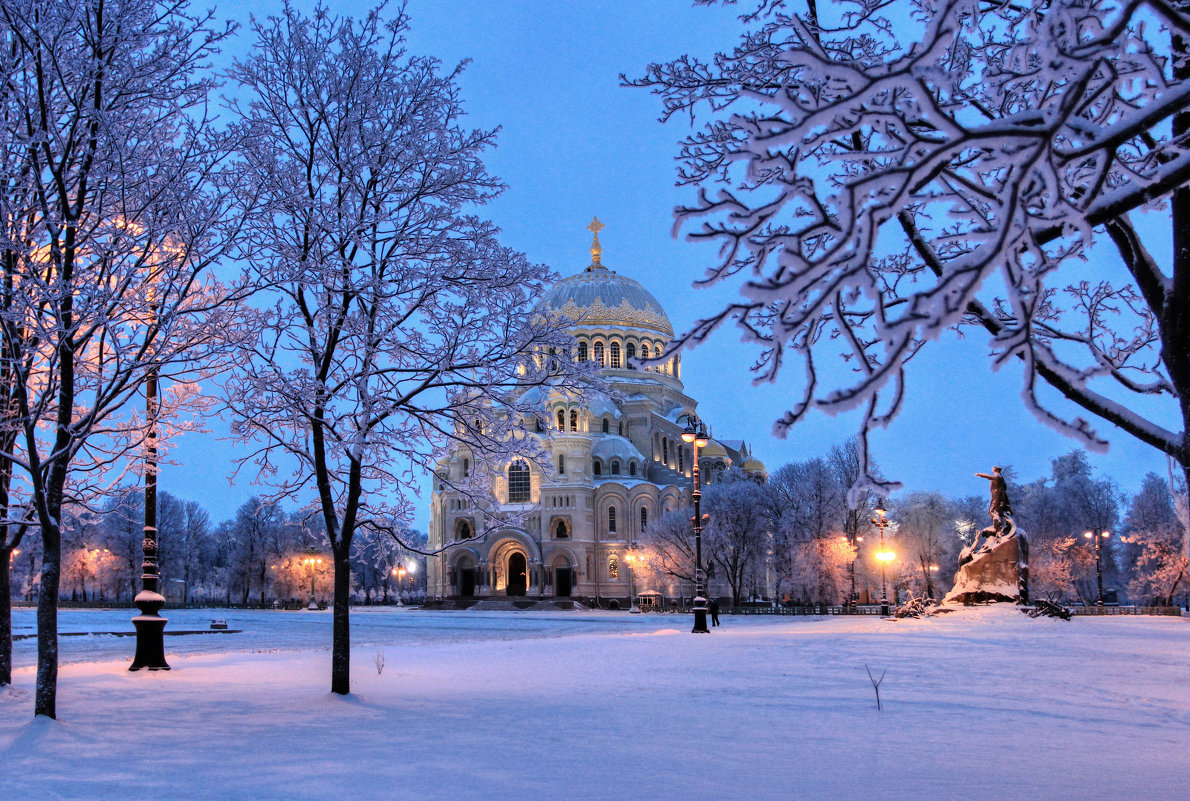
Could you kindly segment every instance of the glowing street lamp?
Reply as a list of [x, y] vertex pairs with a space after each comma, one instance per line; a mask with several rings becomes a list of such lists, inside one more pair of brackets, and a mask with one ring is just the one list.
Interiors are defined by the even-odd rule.
[[397, 606], [399, 607], [404, 606], [402, 596], [403, 583], [407, 572], [404, 565], [398, 565], [397, 567], [393, 568], [391, 572], [397, 579]]
[[695, 594], [693, 610], [694, 622], [692, 633], [709, 633], [706, 620], [708, 610], [705, 595], [705, 575], [702, 568], [701, 547], [702, 518], [700, 510], [700, 502], [701, 496], [699, 480], [699, 449], [705, 447], [709, 442], [709, 436], [705, 424], [692, 414], [686, 414], [687, 425], [681, 435], [682, 440], [688, 444], [693, 444], [693, 489], [692, 496], [694, 507], [694, 516], [693, 527], [696, 547]]
[[887, 596], [886, 568], [888, 563], [895, 559], [895, 553], [885, 548], [884, 534], [887, 523], [886, 511], [883, 507], [883, 501], [876, 505], [875, 514], [877, 515], [870, 520], [880, 531], [880, 542], [879, 549], [875, 555], [881, 566], [882, 589], [880, 603], [882, 616], [888, 617], [889, 613], [889, 604]]
[[1101, 541], [1110, 537], [1110, 532], [1096, 530], [1094, 531], [1087, 531], [1083, 534], [1085, 538], [1092, 540], [1094, 547], [1094, 551], [1096, 563], [1097, 585], [1097, 597], [1096, 606], [1103, 606], [1103, 586], [1102, 573], [1101, 550], [1100, 545]]
[[307, 610], [317, 610], [318, 608], [315, 598], [315, 573], [317, 566], [321, 564], [323, 560], [312, 551], [309, 555], [302, 559], [300, 563], [306, 566], [310, 576], [310, 601]]

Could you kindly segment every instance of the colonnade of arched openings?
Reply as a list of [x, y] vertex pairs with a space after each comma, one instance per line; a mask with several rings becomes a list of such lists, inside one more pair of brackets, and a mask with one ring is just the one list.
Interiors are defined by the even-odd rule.
[[[647, 360], [661, 356], [664, 348], [664, 342], [660, 340], [649, 341], [628, 337], [620, 337], [608, 335], [589, 335], [578, 337], [576, 358], [579, 362], [594, 361], [602, 367], [613, 369], [637, 369], [636, 360]], [[680, 355], [675, 355], [663, 363], [643, 365], [643, 370], [680, 378]]]

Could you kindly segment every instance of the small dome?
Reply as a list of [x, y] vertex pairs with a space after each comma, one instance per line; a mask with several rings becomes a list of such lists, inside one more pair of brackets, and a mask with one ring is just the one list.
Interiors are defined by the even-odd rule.
[[710, 458], [722, 459], [730, 463], [731, 460], [725, 448], [718, 441], [712, 440], [707, 445], [699, 450], [699, 459], [712, 459]]
[[607, 461], [618, 458], [624, 462], [626, 468], [628, 461], [644, 462], [644, 457], [631, 441], [621, 436], [608, 434], [602, 436], [592, 449], [592, 457]]
[[582, 273], [563, 279], [546, 292], [539, 303], [539, 307], [560, 312], [575, 320], [577, 325], [611, 325], [652, 329], [669, 337], [673, 337], [673, 327], [660, 304], [651, 293], [635, 280], [617, 274], [601, 265], [593, 264]]
[[754, 457], [750, 457], [743, 462], [742, 469], [743, 471], [751, 473], [767, 473], [764, 463]]

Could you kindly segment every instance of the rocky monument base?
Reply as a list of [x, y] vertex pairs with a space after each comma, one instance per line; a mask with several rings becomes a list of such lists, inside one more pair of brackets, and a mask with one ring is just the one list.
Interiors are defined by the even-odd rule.
[[1028, 544], [1024, 533], [1016, 528], [1008, 519], [1003, 531], [997, 532], [993, 529], [986, 529], [960, 553], [959, 566], [954, 587], [945, 597], [944, 603], [961, 604], [996, 602], [1029, 603], [1028, 580]]

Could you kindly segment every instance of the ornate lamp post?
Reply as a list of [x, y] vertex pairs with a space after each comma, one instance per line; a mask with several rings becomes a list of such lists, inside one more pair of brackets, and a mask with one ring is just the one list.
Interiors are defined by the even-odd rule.
[[635, 614], [641, 611], [637, 603], [637, 597], [635, 589], [635, 573], [636, 565], [641, 558], [636, 550], [637, 544], [634, 542], [630, 543], [629, 550], [625, 555], [625, 559], [629, 565], [630, 577], [630, 593], [631, 595], [629, 612]]
[[706, 446], [710, 441], [705, 424], [692, 414], [686, 414], [687, 425], [681, 436], [683, 441], [693, 445], [693, 489], [692, 496], [694, 508], [694, 516], [693, 527], [695, 539], [696, 555], [695, 573], [694, 624], [691, 633], [709, 633], [707, 626], [707, 601], [705, 597], [705, 575], [702, 568], [701, 551], [701, 542], [702, 520], [700, 508], [701, 494], [699, 480], [699, 449]]
[[148, 430], [146, 434], [142, 579], [142, 590], [134, 597], [134, 604], [141, 613], [132, 619], [136, 632], [136, 648], [134, 658], [128, 670], [135, 671], [145, 668], [152, 670], [170, 670], [164, 656], [163, 633], [167, 619], [158, 614], [166, 601], [159, 591], [157, 527], [157, 472], [158, 468], [157, 425], [159, 378], [158, 371], [153, 367], [145, 378], [146, 416]]
[[306, 557], [301, 560], [301, 564], [305, 565], [310, 577], [310, 599], [307, 610], [317, 610], [318, 608], [315, 598], [315, 576], [316, 566], [322, 564], [322, 558], [316, 555], [316, 551], [311, 550]]
[[1102, 573], [1101, 550], [1100, 545], [1101, 541], [1110, 537], [1110, 532], [1096, 530], [1092, 531], [1088, 531], [1084, 533], [1084, 537], [1092, 540], [1093, 544], [1096, 564], [1097, 586], [1097, 595], [1096, 606], [1103, 606], [1103, 584]]
[[895, 559], [895, 553], [886, 549], [884, 535], [887, 522], [886, 513], [882, 502], [877, 504], [875, 511], [876, 516], [870, 520], [880, 531], [880, 546], [876, 556], [877, 560], [881, 563], [881, 575], [882, 583], [880, 604], [881, 608], [881, 615], [887, 617], [890, 613], [890, 609], [887, 594], [886, 569], [887, 563]]

